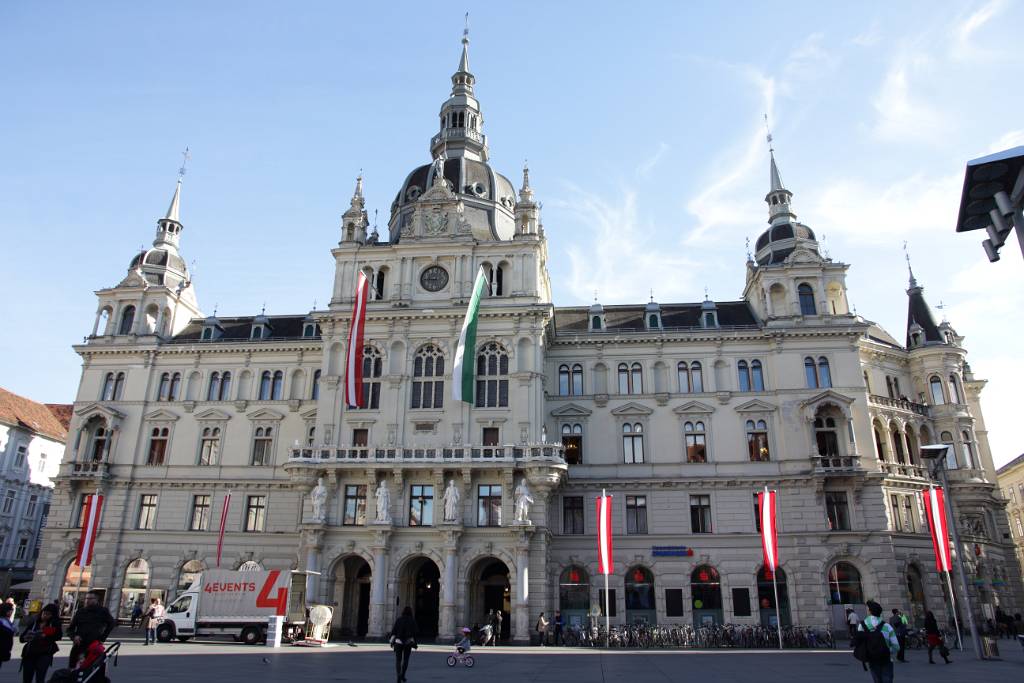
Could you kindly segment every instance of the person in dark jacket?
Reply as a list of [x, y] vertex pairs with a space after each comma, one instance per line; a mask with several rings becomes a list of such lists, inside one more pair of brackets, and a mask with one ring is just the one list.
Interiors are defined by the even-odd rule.
[[86, 594], [84, 606], [75, 613], [68, 628], [68, 636], [72, 638], [73, 644], [69, 656], [69, 668], [74, 668], [79, 658], [93, 641], [104, 642], [116, 624], [115, 620], [107, 608], [100, 605], [98, 593], [91, 591]]
[[943, 636], [936, 619], [932, 611], [926, 611], [924, 628], [927, 642], [929, 663], [934, 663], [933, 658], [933, 651], [938, 648], [940, 654], [948, 665], [952, 661], [948, 657], [949, 652], [944, 642]]
[[896, 633], [897, 639], [899, 643], [899, 650], [897, 654], [897, 661], [905, 663], [906, 661], [905, 657], [906, 643], [908, 631], [908, 621], [905, 615], [898, 609], [894, 608], [889, 622]]
[[395, 653], [397, 682], [401, 683], [406, 680], [405, 676], [411, 655], [411, 651], [417, 647], [415, 639], [417, 635], [417, 625], [411, 607], [405, 606], [401, 616], [396, 620], [390, 633], [391, 643]]
[[0, 664], [11, 660], [11, 653], [13, 645], [14, 627], [11, 621], [14, 609], [12, 604], [4, 603], [0, 603]]
[[62, 632], [58, 607], [52, 604], [44, 606], [36, 619], [23, 630], [20, 636], [20, 642], [25, 643], [22, 653], [22, 675], [23, 683], [45, 683], [47, 673], [53, 661], [53, 656], [58, 650], [57, 641], [62, 638]]

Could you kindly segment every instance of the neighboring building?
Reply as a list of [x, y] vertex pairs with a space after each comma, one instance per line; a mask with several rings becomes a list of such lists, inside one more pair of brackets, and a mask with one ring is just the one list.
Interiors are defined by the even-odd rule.
[[71, 405], [38, 403], [0, 388], [0, 572], [0, 595], [27, 594], [40, 548], [43, 530], [47, 523], [54, 484], [64, 451], [71, 410]]
[[[1019, 571], [1024, 575], [1024, 453], [997, 470], [998, 486], [1004, 492], [1003, 496], [1006, 502], [1006, 512], [1008, 520], [1010, 534], [1013, 540]], [[1018, 583], [1018, 589], [1022, 588]]]
[[[324, 573], [308, 582], [309, 600], [334, 604], [337, 630], [380, 637], [401, 607], [413, 605], [423, 633], [451, 636], [456, 626], [481, 622], [488, 609], [504, 610], [506, 635], [526, 640], [537, 612], [558, 610], [577, 621], [604, 603], [595, 558], [594, 498], [604, 488], [615, 496], [615, 573], [610, 580], [614, 623], [644, 619], [661, 623], [764, 622], [774, 618], [771, 582], [762, 570], [754, 493], [766, 486], [780, 490], [780, 594], [784, 621], [810, 625], [842, 622], [843, 604], [862, 606], [868, 597], [909, 610], [919, 622], [926, 608], [947, 614], [920, 502], [928, 481], [917, 447], [940, 439], [953, 445], [948, 464], [977, 602], [1024, 609], [1016, 568], [1010, 583], [1005, 567], [1012, 556], [979, 400], [984, 383], [970, 372], [962, 339], [947, 321], [938, 325], [911, 276], [905, 342], [849, 311], [844, 264], [822, 255], [813, 231], [797, 220], [772, 154], [767, 200], [770, 224], [746, 262], [743, 300], [555, 308], [547, 268], [547, 238], [525, 168], [520, 190], [488, 165], [488, 142], [465, 46], [429, 150], [434, 159], [405, 176], [391, 209], [388, 241], [370, 229], [360, 179], [342, 223], [329, 306], [296, 316], [203, 317], [181, 255], [180, 182], [151, 249], [134, 256], [121, 283], [98, 291], [97, 323], [85, 343], [74, 346], [84, 362], [69, 445], [34, 593], [72, 592], [83, 496], [99, 488], [107, 494], [95, 558], [86, 579], [120, 615], [152, 594], [170, 598], [214, 560], [220, 512], [230, 490], [224, 565], [311, 569]], [[453, 355], [474, 278], [483, 266], [491, 284], [478, 321], [476, 405], [451, 402]], [[355, 277], [362, 270], [373, 285], [362, 353], [365, 409], [344, 408], [343, 375]], [[534, 498], [528, 522], [515, 521], [515, 493], [525, 478]], [[318, 519], [309, 497], [320, 478], [328, 492], [324, 519]]]

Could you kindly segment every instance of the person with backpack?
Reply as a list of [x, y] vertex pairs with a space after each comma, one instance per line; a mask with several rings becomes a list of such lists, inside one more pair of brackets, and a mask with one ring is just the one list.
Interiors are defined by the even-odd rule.
[[889, 623], [895, 631], [899, 645], [899, 650], [897, 654], [897, 661], [906, 663], [905, 654], [908, 629], [908, 618], [898, 609], [894, 608]]
[[874, 683], [892, 683], [894, 674], [892, 658], [899, 650], [899, 644], [893, 627], [882, 619], [882, 606], [874, 601], [868, 601], [867, 606], [869, 613], [864, 619], [854, 637], [854, 657], [861, 662], [865, 670], [870, 670]]
[[927, 610], [925, 618], [925, 623], [924, 627], [927, 643], [929, 663], [934, 663], [933, 658], [933, 650], [938, 649], [946, 664], [952, 663], [948, 656], [949, 651], [944, 642], [943, 636], [933, 612]]

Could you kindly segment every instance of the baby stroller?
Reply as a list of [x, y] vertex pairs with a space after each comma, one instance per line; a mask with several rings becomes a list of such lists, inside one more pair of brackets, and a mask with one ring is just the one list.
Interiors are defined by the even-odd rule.
[[468, 654], [471, 647], [470, 637], [471, 629], [465, 627], [461, 629], [462, 635], [462, 639], [455, 644], [456, 651], [448, 656], [446, 662], [449, 667], [453, 667], [460, 663], [469, 668], [474, 666], [475, 661], [472, 655]]
[[94, 641], [85, 652], [75, 669], [60, 669], [55, 671], [49, 680], [49, 683], [110, 683], [110, 679], [106, 675], [106, 663], [112, 660], [112, 664], [116, 667], [119, 650], [121, 643], [116, 641], [106, 648], [98, 641]]

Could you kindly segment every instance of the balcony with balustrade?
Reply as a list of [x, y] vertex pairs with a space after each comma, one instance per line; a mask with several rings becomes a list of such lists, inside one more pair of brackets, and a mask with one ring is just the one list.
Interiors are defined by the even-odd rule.
[[59, 477], [69, 479], [73, 481], [99, 481], [111, 478], [110, 469], [110, 464], [103, 461], [89, 460], [91, 461], [80, 461], [64, 463], [60, 466]]
[[885, 396], [873, 394], [868, 394], [868, 400], [869, 404], [890, 409], [901, 412], [913, 414], [925, 417], [931, 417], [931, 406], [903, 399], [896, 399]]
[[550, 466], [566, 468], [562, 444], [552, 443], [489, 446], [477, 445], [430, 447], [366, 446], [342, 447], [295, 447], [290, 450], [286, 469], [311, 468], [319, 469], [373, 468], [392, 469], [396, 467], [433, 469], [439, 467], [481, 467], [493, 466], [498, 468], [536, 466]]

